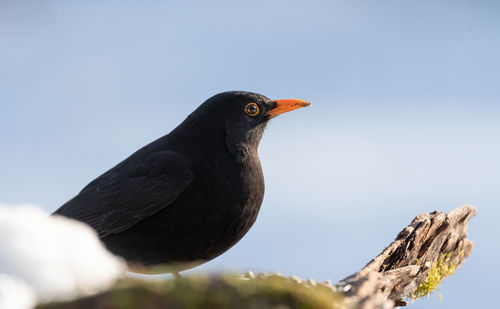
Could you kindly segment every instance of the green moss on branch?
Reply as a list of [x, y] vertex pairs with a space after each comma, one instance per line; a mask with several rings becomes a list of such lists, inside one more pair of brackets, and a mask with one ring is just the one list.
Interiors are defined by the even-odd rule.
[[280, 309], [291, 308], [305, 309], [348, 308], [343, 301], [343, 297], [334, 291], [331, 285], [327, 284], [306, 283], [277, 275], [271, 275], [252, 278], [237, 276], [223, 276], [213, 277], [197, 276], [173, 280], [156, 281], [141, 281], [130, 279], [124, 280], [111, 290], [94, 296], [83, 298], [70, 302], [41, 305], [38, 309], [87, 308], [183, 308], [188, 309], [235, 308], [250, 309], [259, 308]]
[[448, 252], [450, 253], [443, 254], [430, 270], [426, 278], [413, 292], [410, 297], [413, 302], [418, 298], [427, 297], [432, 293], [439, 290], [439, 286], [444, 278], [448, 277], [455, 273], [457, 267], [456, 263], [450, 261], [452, 252]]

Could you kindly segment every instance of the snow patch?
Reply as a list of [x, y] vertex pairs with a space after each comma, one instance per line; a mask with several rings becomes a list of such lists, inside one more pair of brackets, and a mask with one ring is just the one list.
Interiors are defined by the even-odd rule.
[[107, 251], [104, 246], [99, 240], [93, 229], [83, 223], [58, 216], [50, 216], [40, 208], [32, 205], [8, 206], [0, 203], [0, 308], [30, 308], [37, 302], [46, 302], [54, 300], [68, 300], [79, 296], [92, 294], [107, 289], [113, 285], [117, 279], [125, 274], [125, 266], [124, 262]]

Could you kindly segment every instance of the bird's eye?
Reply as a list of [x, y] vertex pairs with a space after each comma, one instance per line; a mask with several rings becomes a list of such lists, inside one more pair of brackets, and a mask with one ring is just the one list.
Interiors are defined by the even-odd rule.
[[245, 106], [245, 113], [250, 116], [255, 116], [259, 114], [259, 108], [257, 104], [255, 103], [250, 103]]

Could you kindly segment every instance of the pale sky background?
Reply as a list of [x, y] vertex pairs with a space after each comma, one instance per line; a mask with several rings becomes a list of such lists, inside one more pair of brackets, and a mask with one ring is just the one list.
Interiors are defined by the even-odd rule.
[[477, 206], [479, 213], [470, 223], [469, 234], [476, 248], [458, 273], [444, 281], [442, 287], [443, 301], [439, 303], [437, 295], [410, 305], [414, 308], [492, 308], [497, 305], [500, 246], [498, 219], [500, 212], [500, 2], [494, 1], [209, 1], [0, 1], [0, 202], [10, 204], [35, 203], [51, 212], [77, 193], [83, 186], [142, 146], [170, 131], [204, 100], [218, 92], [237, 89], [258, 92], [274, 99], [299, 98], [313, 102], [311, 107], [280, 116], [272, 121], [261, 143], [260, 154], [266, 180], [266, 195], [258, 220], [246, 237], [225, 254], [197, 270], [279, 271], [285, 274], [337, 281], [358, 270], [383, 249], [417, 214], [437, 210], [447, 211], [467, 203]]

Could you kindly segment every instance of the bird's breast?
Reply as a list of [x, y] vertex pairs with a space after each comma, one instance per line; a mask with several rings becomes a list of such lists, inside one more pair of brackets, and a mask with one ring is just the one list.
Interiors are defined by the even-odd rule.
[[237, 231], [237, 234], [246, 233], [255, 220], [260, 209], [264, 194], [264, 180], [263, 175], [259, 161], [244, 162], [242, 165], [229, 160], [214, 157], [207, 160], [197, 168], [195, 176], [195, 182], [192, 187], [198, 188], [196, 194], [200, 194], [200, 200], [206, 201], [197, 206], [204, 215], [203, 219], [207, 223], [211, 222], [215, 225], [226, 225], [228, 229]]
[[206, 198], [210, 198], [211, 201], [220, 205], [219, 207], [227, 209], [240, 209], [248, 207], [257, 207], [261, 204], [264, 194], [264, 179], [260, 163], [259, 161], [254, 159], [240, 163], [222, 158], [216, 157], [212, 157], [204, 160], [198, 164], [195, 174], [196, 181], [200, 182], [197, 187], [203, 187], [208, 188], [203, 192], [208, 192]]

